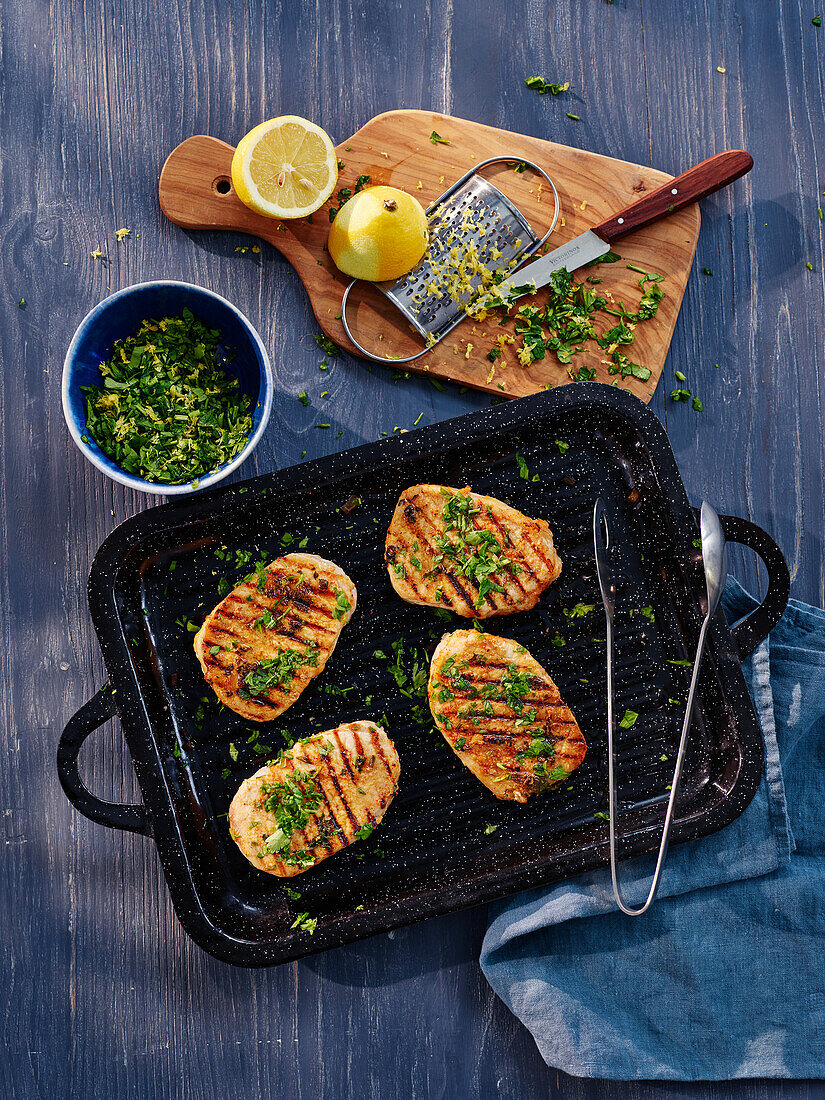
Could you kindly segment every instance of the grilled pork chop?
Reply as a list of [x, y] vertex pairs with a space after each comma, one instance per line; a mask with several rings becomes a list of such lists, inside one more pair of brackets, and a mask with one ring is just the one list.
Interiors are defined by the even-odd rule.
[[459, 490], [439, 485], [419, 484], [406, 489], [400, 496], [386, 537], [385, 560], [392, 585], [400, 597], [409, 603], [448, 608], [465, 617], [483, 618], [531, 609], [561, 572], [561, 561], [554, 548], [552, 534], [545, 520], [530, 518], [494, 498], [471, 493], [469, 487]]
[[428, 687], [429, 703], [436, 725], [464, 765], [499, 799], [526, 802], [528, 797], [564, 781], [582, 762], [587, 751], [584, 737], [570, 709], [565, 705], [553, 680], [525, 648], [513, 640], [469, 630], [460, 630], [444, 636], [433, 654]]
[[294, 703], [309, 682], [321, 673], [356, 605], [356, 589], [350, 578], [335, 564], [312, 554], [292, 553], [276, 560], [239, 584], [207, 617], [193, 644], [207, 681], [223, 703], [246, 718], [261, 722], [277, 717]]
[[294, 877], [358, 839], [366, 838], [383, 817], [396, 792], [400, 771], [399, 758], [392, 742], [383, 729], [369, 721], [357, 721], [297, 742], [276, 762], [261, 769], [241, 785], [229, 808], [230, 834], [248, 860], [259, 869], [281, 877]]

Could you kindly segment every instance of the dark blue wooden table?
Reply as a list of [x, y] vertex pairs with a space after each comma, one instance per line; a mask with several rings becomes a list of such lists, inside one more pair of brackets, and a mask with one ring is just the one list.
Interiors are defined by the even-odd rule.
[[[825, 595], [823, 464], [823, 257], [825, 31], [811, 22], [824, 5], [798, 0], [613, 1], [453, 0], [277, 2], [186, 0], [8, 0], [2, 19], [2, 363], [0, 702], [5, 755], [0, 780], [4, 856], [0, 869], [2, 952], [0, 1088], [9, 1099], [48, 1098], [429, 1098], [822, 1096], [820, 1084], [627, 1085], [570, 1079], [544, 1066], [529, 1035], [488, 989], [477, 963], [486, 914], [466, 911], [265, 972], [246, 972], [216, 962], [190, 943], [175, 920], [152, 842], [92, 825], [71, 810], [56, 781], [53, 752], [63, 723], [104, 678], [84, 585], [93, 553], [112, 527], [153, 502], [103, 479], [73, 448], [60, 413], [60, 371], [66, 346], [83, 313], [111, 290], [158, 276], [191, 280], [221, 291], [250, 316], [271, 349], [279, 398], [268, 431], [242, 477], [377, 438], [382, 429], [423, 424], [486, 405], [489, 398], [392, 376], [343, 356], [322, 376], [311, 314], [296, 276], [273, 250], [237, 252], [248, 241], [228, 235], [188, 235], [162, 219], [155, 193], [165, 153], [191, 133], [209, 133], [234, 143], [257, 121], [287, 111], [310, 116], [339, 141], [380, 111], [400, 106], [432, 108], [676, 172], [727, 146], [746, 146], [756, 159], [751, 176], [705, 204], [696, 264], [653, 408], [665, 422], [692, 499], [750, 517], [775, 535], [789, 559], [795, 595], [821, 606]], [[104, 730], [87, 748], [82, 767], [95, 791], [112, 798], [136, 798], [130, 762], [116, 728]], [[523, 77], [537, 73], [572, 84], [567, 101], [528, 91]], [[678, 368], [705, 406], [701, 413], [667, 398]], [[752, 588], [760, 584], [754, 561], [736, 557], [736, 572]], [[312, 430], [319, 416], [336, 430]]]

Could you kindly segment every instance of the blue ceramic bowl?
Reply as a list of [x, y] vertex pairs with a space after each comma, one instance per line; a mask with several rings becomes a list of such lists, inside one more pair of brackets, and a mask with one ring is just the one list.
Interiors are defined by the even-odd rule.
[[133, 285], [107, 297], [89, 312], [76, 331], [66, 355], [62, 380], [62, 400], [64, 415], [71, 435], [80, 450], [103, 473], [124, 485], [156, 495], [175, 495], [194, 491], [192, 482], [174, 485], [147, 481], [125, 471], [103, 453], [86, 430], [86, 402], [81, 387], [102, 383], [99, 364], [109, 358], [114, 341], [135, 334], [144, 319], [180, 315], [185, 307], [212, 328], [220, 329], [223, 347], [232, 351], [232, 359], [224, 368], [239, 379], [240, 389], [253, 399], [253, 428], [245, 446], [232, 460], [198, 478], [197, 489], [203, 489], [215, 484], [236, 469], [254, 450], [270, 416], [273, 398], [273, 380], [268, 354], [257, 332], [247, 318], [226, 299], [215, 293], [195, 285], [176, 281], [157, 281]]

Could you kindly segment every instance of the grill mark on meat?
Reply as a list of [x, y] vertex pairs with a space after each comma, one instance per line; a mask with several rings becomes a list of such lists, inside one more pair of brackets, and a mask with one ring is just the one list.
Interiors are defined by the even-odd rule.
[[[212, 622], [207, 629], [207, 634], [210, 636], [218, 634], [235, 638], [237, 634], [236, 630], [227, 628]], [[230, 651], [235, 653], [247, 651], [250, 646], [241, 646], [241, 643], [237, 643]]]
[[369, 726], [370, 746], [374, 753], [376, 759], [380, 759], [384, 766], [391, 781], [394, 784], [392, 777], [392, 770], [390, 762], [385, 754], [375, 726]]
[[558, 565], [548, 556], [546, 542], [548, 530], [537, 524], [535, 528], [531, 526], [527, 531], [525, 539], [526, 543], [533, 551], [551, 576], [557, 576]]
[[334, 787], [337, 794], [346, 813], [352, 828], [352, 834], [347, 834], [350, 839], [359, 828], [357, 818], [353, 812], [350, 799], [344, 793], [340, 779], [334, 770], [330, 769], [328, 776]]
[[293, 606], [308, 614], [316, 613], [326, 619], [330, 620], [334, 620], [333, 607], [328, 605], [324, 602], [316, 602], [313, 598], [312, 593], [307, 593], [294, 596], [292, 602]]
[[340, 737], [339, 731], [337, 728], [332, 732], [332, 736], [335, 742], [341, 757], [341, 761], [354, 786], [357, 786], [356, 776], [351, 767], [348, 754]]
[[[516, 549], [510, 546], [508, 534], [491, 508], [489, 514], [482, 509], [481, 515], [486, 515], [487, 521], [494, 527], [500, 536], [498, 540], [504, 555], [514, 565], [523, 567], [528, 563], [519, 561], [511, 555], [510, 551]], [[516, 570], [508, 570], [507, 575], [525, 596], [529, 593], [522, 583]], [[501, 574], [494, 574], [494, 578], [505, 587]], [[532, 569], [528, 569], [528, 573], [531, 580], [535, 579]], [[487, 530], [491, 529], [483, 526], [478, 529]], [[473, 525], [475, 528], [475, 520], [473, 519]]]
[[[478, 599], [479, 595], [479, 586], [473, 579], [452, 570], [449, 564], [450, 560], [448, 556], [444, 555], [441, 561], [437, 563], [443, 576], [447, 578], [464, 601], [471, 614], [480, 609], [475, 607], [475, 603], [468, 592], [463, 588], [463, 582], [474, 590]], [[440, 514], [437, 521], [422, 507], [419, 511], [421, 518], [421, 524], [413, 533], [426, 541], [430, 554], [434, 559], [436, 554], [441, 554], [436, 545], [435, 540], [423, 525], [425, 519], [429, 524], [431, 531], [436, 533], [438, 537], [446, 537], [446, 532]], [[499, 594], [490, 592], [480, 599], [495, 608], [496, 605], [492, 597]], [[406, 582], [410, 584], [409, 578], [405, 576]]]
[[[313, 769], [318, 769], [312, 778], [315, 789], [320, 793], [321, 797], [317, 807], [313, 812], [312, 818], [319, 822], [327, 813], [336, 830], [342, 831], [342, 827], [335, 812], [335, 809], [322, 780], [324, 778], [330, 778], [331, 769], [324, 768], [322, 758], [314, 759], [306, 752], [310, 747], [311, 743], [304, 746], [306, 764]], [[301, 834], [306, 842], [305, 847], [311, 845], [311, 839], [304, 830]], [[299, 781], [299, 785], [304, 789], [304, 783]]]
[[[240, 622], [245, 623], [247, 620], [247, 616], [238, 614], [229, 608], [224, 606], [223, 606], [217, 614], [220, 618], [225, 618], [233, 622]], [[242, 605], [245, 609], [248, 605], [246, 601], [242, 601]]]
[[[528, 557], [526, 551], [530, 549], [550, 576], [555, 575], [555, 570], [549, 560], [539, 548], [536, 538], [536, 534], [541, 532], [541, 527], [537, 521], [531, 520], [522, 526], [522, 537], [513, 549], [519, 556], [519, 563], [525, 567], [530, 580], [538, 586], [542, 584], [538, 571]], [[488, 517], [504, 535], [504, 530], [493, 510], [493, 515]]]
[[[321, 777], [330, 781], [340, 797], [340, 789], [332, 769], [322, 768], [316, 779], [316, 784], [322, 795], [322, 803], [318, 806], [325, 806], [329, 813], [330, 818], [336, 830], [346, 836], [344, 828], [338, 817], [332, 800]], [[350, 817], [350, 810], [345, 801], [341, 799], [346, 815]], [[315, 811], [316, 815], [320, 811]]]

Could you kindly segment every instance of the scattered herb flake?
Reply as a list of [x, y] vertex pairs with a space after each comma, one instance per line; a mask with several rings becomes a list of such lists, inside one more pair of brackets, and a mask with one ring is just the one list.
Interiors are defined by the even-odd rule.
[[324, 333], [316, 333], [313, 338], [316, 344], [328, 355], [336, 358], [340, 353], [340, 348], [330, 339]]
[[563, 83], [547, 82], [543, 76], [532, 76], [525, 79], [526, 86], [542, 95], [549, 93], [555, 96], [567, 91], [571, 85], [569, 81]]

